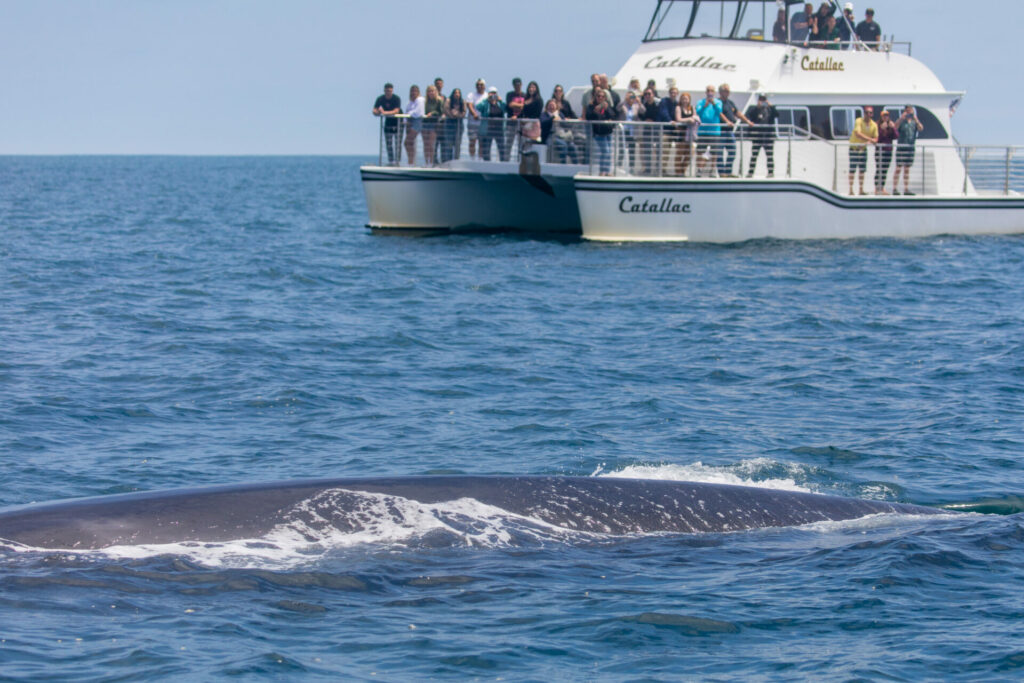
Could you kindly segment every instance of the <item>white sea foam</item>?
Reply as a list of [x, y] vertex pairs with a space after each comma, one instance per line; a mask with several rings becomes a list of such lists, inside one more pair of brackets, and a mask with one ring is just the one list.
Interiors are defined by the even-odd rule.
[[755, 458], [728, 465], [706, 465], [698, 461], [690, 464], [632, 465], [613, 472], [605, 472], [600, 468], [592, 475], [603, 477], [684, 481], [747, 486], [810, 493], [818, 492], [796, 482], [792, 476], [785, 478], [755, 478], [763, 472], [776, 471], [783, 467], [790, 475], [797, 476], [802, 472], [800, 466], [780, 463], [767, 458]]
[[568, 530], [536, 519], [513, 514], [470, 498], [427, 504], [392, 495], [331, 489], [299, 503], [284, 514], [284, 521], [262, 537], [221, 542], [194, 542], [116, 546], [77, 554], [97, 554], [127, 559], [138, 559], [171, 553], [210, 567], [251, 567], [290, 569], [317, 562], [330, 552], [363, 545], [380, 548], [403, 547], [414, 544], [437, 546], [504, 547], [528, 543], [561, 542], [593, 537], [598, 535]]

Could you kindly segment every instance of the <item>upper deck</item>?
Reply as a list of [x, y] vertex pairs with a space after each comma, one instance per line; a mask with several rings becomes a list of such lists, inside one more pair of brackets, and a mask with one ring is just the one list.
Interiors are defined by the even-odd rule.
[[[851, 25], [852, 41], [828, 48], [791, 30], [803, 9], [803, 2], [785, 0], [786, 5], [778, 10], [776, 0], [659, 0], [642, 44], [616, 74], [616, 82], [622, 85], [637, 77], [643, 83], [652, 78], [660, 88], [673, 84], [682, 91], [701, 92], [706, 84], [731, 83], [734, 92], [754, 92], [833, 95], [901, 95], [918, 97], [930, 95], [960, 95], [946, 90], [936, 75], [924, 64], [910, 56], [910, 44], [882, 40], [871, 44], [858, 41]], [[778, 19], [786, 29], [780, 40], [773, 40], [773, 27]], [[835, 2], [837, 20], [847, 22]]]

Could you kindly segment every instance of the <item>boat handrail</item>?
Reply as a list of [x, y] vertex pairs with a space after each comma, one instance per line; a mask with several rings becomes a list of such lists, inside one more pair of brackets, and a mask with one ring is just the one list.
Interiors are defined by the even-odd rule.
[[[543, 167], [564, 168], [566, 172], [641, 177], [707, 176], [746, 175], [754, 155], [756, 179], [768, 176], [766, 147], [773, 149], [774, 177], [804, 180], [839, 193], [847, 192], [851, 142], [844, 140], [830, 140], [797, 125], [737, 126], [731, 135], [708, 135], [686, 142], [687, 130], [674, 122], [558, 120], [548, 132], [539, 119], [479, 119], [471, 155], [470, 130], [463, 119], [439, 119], [432, 124], [404, 115], [381, 117], [378, 164], [382, 166], [410, 166], [420, 168], [477, 169], [506, 164], [499, 172], [539, 173]], [[960, 144], [952, 140], [916, 141], [908, 178], [916, 194], [930, 196], [1024, 195], [1024, 146]], [[874, 173], [880, 161], [887, 162], [889, 187], [896, 167], [898, 144], [890, 151], [869, 144], [866, 159], [867, 187], [874, 189]], [[725, 148], [735, 149], [727, 171], [719, 171], [717, 161]], [[485, 140], [489, 153], [483, 159], [479, 150]], [[429, 155], [424, 147], [424, 142], [433, 146]], [[410, 140], [413, 157], [409, 164]]]
[[912, 42], [908, 41], [885, 40], [877, 41], [864, 41], [858, 40], [834, 42], [806, 40], [795, 40], [779, 41], [765, 40], [758, 38], [733, 38], [691, 37], [687, 38], [676, 36], [649, 38], [642, 42], [647, 43], [674, 40], [688, 41], [693, 40], [706, 40], [710, 38], [743, 42], [752, 42], [762, 45], [768, 44], [817, 49], [825, 49], [831, 52], [846, 52], [850, 51], [892, 53], [905, 54], [912, 57]]

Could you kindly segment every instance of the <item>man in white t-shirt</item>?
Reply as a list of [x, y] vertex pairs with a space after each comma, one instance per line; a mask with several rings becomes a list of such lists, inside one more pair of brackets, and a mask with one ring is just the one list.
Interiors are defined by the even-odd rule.
[[467, 123], [466, 121], [468, 140], [468, 150], [470, 159], [479, 158], [478, 145], [480, 122], [480, 115], [476, 107], [476, 104], [487, 99], [486, 82], [481, 78], [476, 81], [475, 91], [469, 93], [464, 97], [468, 105]]

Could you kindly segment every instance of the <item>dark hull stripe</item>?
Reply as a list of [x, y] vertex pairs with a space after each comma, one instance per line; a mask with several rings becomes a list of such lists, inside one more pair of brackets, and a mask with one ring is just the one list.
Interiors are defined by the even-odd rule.
[[673, 192], [734, 194], [738, 192], [751, 193], [797, 193], [808, 194], [839, 208], [852, 209], [1024, 209], [1024, 199], [996, 197], [983, 199], [946, 197], [908, 198], [893, 197], [888, 199], [847, 198], [806, 183], [787, 182], [783, 183], [748, 181], [740, 183], [732, 182], [720, 183], [715, 181], [696, 183], [672, 181], [637, 182], [633, 180], [613, 181], [576, 180], [577, 192], [601, 192], [608, 193], [637, 192], [658, 193]]

